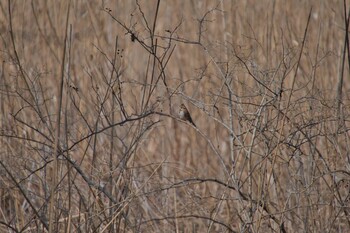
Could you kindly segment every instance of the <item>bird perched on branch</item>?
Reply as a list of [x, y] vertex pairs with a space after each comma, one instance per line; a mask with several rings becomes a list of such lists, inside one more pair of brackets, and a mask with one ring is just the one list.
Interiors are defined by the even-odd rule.
[[181, 104], [179, 112], [179, 115], [180, 119], [185, 120], [183, 121], [187, 121], [189, 122], [196, 127], [195, 123], [194, 123], [188, 110], [184, 104]]

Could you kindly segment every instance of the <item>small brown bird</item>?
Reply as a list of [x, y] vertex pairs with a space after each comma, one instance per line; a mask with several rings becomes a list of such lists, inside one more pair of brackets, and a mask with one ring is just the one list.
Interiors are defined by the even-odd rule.
[[183, 121], [187, 121], [194, 125], [196, 127], [195, 123], [194, 123], [188, 110], [184, 104], [181, 104], [179, 112], [179, 115], [180, 119], [185, 120]]

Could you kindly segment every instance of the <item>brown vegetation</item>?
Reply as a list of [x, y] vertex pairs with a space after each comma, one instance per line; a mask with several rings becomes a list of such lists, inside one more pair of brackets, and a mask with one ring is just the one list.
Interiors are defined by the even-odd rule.
[[[349, 192], [350, 177], [349, 108], [349, 74], [348, 3], [339, 1], [223, 1], [136, 1], [48, 1], [44, 0], [18, 1], [0, 1], [0, 46], [1, 50], [0, 91], [0, 232], [346, 232], [350, 231]], [[197, 127], [178, 118], [179, 105], [186, 104]]]

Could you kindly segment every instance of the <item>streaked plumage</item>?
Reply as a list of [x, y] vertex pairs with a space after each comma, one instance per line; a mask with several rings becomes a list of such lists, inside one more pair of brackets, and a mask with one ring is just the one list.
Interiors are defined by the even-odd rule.
[[195, 123], [194, 123], [188, 110], [184, 104], [181, 104], [179, 112], [179, 115], [180, 119], [187, 121], [194, 125], [196, 127]]

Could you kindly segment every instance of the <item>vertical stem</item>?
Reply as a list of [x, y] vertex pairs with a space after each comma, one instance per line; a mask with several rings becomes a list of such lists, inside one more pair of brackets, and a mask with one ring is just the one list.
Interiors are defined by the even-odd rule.
[[60, 127], [61, 117], [62, 99], [63, 95], [64, 73], [64, 64], [66, 53], [66, 46], [68, 27], [70, 8], [70, 2], [69, 0], [66, 18], [65, 36], [64, 41], [64, 48], [62, 56], [61, 67], [61, 76], [59, 88], [58, 104], [56, 110], [56, 116], [57, 116], [55, 137], [54, 146], [53, 170], [53, 174], [51, 188], [50, 192], [51, 192], [50, 196], [49, 205], [49, 233], [53, 232], [54, 205], [55, 199], [55, 192], [57, 184], [58, 168], [59, 145], [60, 137]]
[[[109, 178], [110, 192], [112, 195], [113, 191], [113, 165], [114, 145], [114, 139], [115, 131], [113, 126], [111, 129], [110, 152], [109, 165]], [[118, 46], [118, 36], [116, 36], [115, 43], [115, 48], [114, 55], [110, 80], [112, 81], [114, 72], [115, 72], [117, 76], [119, 75], [115, 68], [117, 54]], [[109, 200], [110, 214], [109, 214], [111, 218], [112, 218], [115, 208], [112, 208], [113, 204], [112, 200]], [[112, 109], [115, 109], [115, 99], [113, 96], [113, 91], [112, 93]], [[115, 111], [112, 111], [112, 124], [115, 124]], [[110, 232], [114, 232], [114, 223], [111, 224]], [[114, 90], [114, 88], [111, 89]]]
[[[68, 187], [68, 217], [70, 220], [72, 204], [71, 202], [72, 198], [72, 192], [71, 194], [72, 189], [71, 184], [71, 169], [72, 167], [68, 160], [66, 162], [67, 175], [68, 183], [67, 181]], [[68, 74], [67, 81], [68, 85], [70, 82], [70, 66], [71, 56], [72, 36], [72, 26], [70, 23], [69, 36], [69, 41], [68, 45], [69, 45], [67, 60], [68, 58], [67, 65], [67, 76]], [[69, 137], [68, 132], [68, 126], [69, 122], [68, 117], [68, 101], [66, 101], [65, 104], [65, 124], [64, 122], [65, 128], [65, 143], [67, 146], [69, 142], [68, 137]], [[69, 232], [71, 231], [70, 221], [69, 221], [66, 228], [66, 231]], [[67, 157], [70, 158], [70, 153], [71, 152], [67, 151]], [[66, 92], [67, 96], [69, 88]]]

